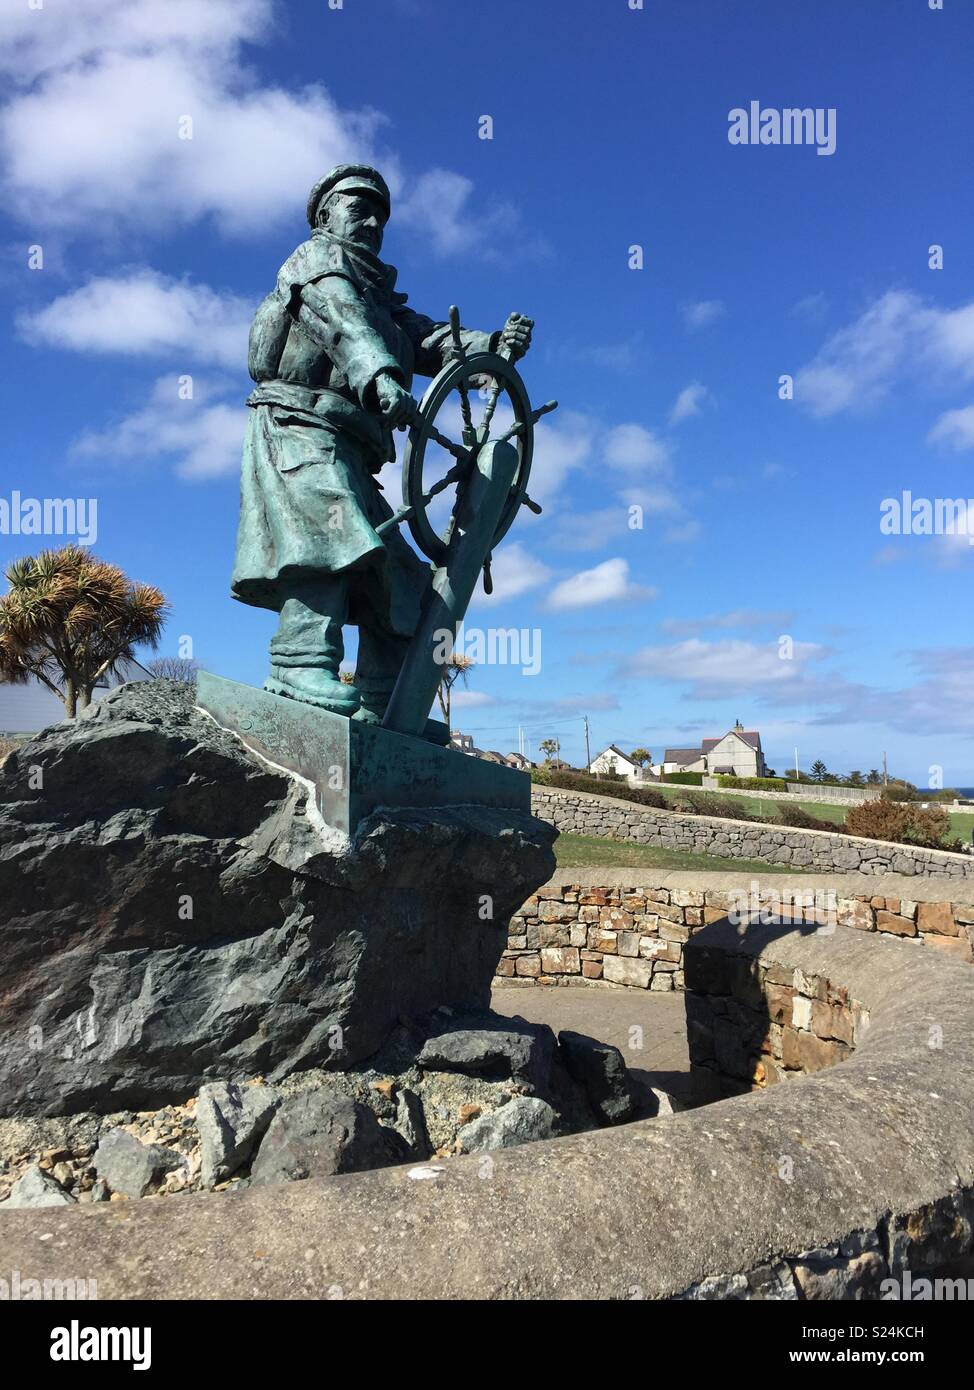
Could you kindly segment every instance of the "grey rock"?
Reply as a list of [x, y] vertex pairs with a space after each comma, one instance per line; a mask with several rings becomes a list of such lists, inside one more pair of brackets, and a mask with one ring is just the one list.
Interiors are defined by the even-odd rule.
[[[192, 691], [172, 681], [124, 685], [90, 707], [79, 719], [52, 726], [12, 753], [0, 769], [0, 944], [7, 993], [0, 1028], [0, 1117], [151, 1109], [196, 1093], [205, 1081], [262, 1074], [273, 1084], [295, 1071], [316, 1067], [346, 1069], [376, 1052], [404, 1016], [419, 1018], [442, 1004], [465, 1012], [486, 1008], [509, 917], [553, 870], [553, 829], [525, 813], [479, 807], [382, 810], [362, 821], [350, 841], [327, 836], [306, 813], [307, 787], [252, 755], [239, 740], [193, 706]], [[478, 913], [484, 893], [493, 898], [493, 920], [484, 923]], [[33, 1052], [24, 1043], [34, 1030], [44, 1047]]]
[[368, 1107], [333, 1090], [304, 1091], [286, 1100], [277, 1111], [261, 1144], [251, 1169], [251, 1184], [258, 1185], [369, 1170], [409, 1160], [407, 1142], [393, 1130], [382, 1126]]
[[101, 1178], [97, 1178], [91, 1189], [91, 1202], [101, 1202], [110, 1200], [111, 1192], [109, 1186], [105, 1180]]
[[558, 1041], [567, 1070], [574, 1080], [581, 1086], [596, 1117], [604, 1125], [621, 1124], [635, 1117], [636, 1110], [636, 1091], [621, 1053], [616, 1047], [585, 1035], [564, 1029], [558, 1035]]
[[516, 1097], [491, 1114], [480, 1117], [458, 1130], [457, 1138], [464, 1152], [473, 1153], [518, 1146], [525, 1143], [551, 1137], [557, 1118], [555, 1111], [546, 1102], [534, 1097]]
[[29, 1167], [11, 1188], [10, 1194], [3, 1206], [7, 1208], [34, 1208], [71, 1205], [77, 1200], [62, 1188], [56, 1180], [35, 1164]]
[[655, 1100], [655, 1108], [654, 1113], [656, 1117], [671, 1115], [686, 1110], [686, 1105], [672, 1095], [654, 1087], [648, 1087]]
[[456, 1071], [469, 1075], [498, 1080], [509, 1078], [535, 1090], [543, 1090], [549, 1085], [556, 1048], [555, 1036], [547, 1025], [530, 1024], [520, 1019], [510, 1020], [497, 1016], [490, 1027], [459, 1028], [428, 1038], [417, 1058], [417, 1065], [426, 1070]]
[[204, 1084], [199, 1093], [196, 1114], [201, 1150], [200, 1180], [203, 1186], [209, 1187], [229, 1177], [248, 1161], [265, 1133], [281, 1102], [281, 1097], [273, 1088], [262, 1086], [240, 1086], [233, 1083], [220, 1082]]
[[107, 1183], [112, 1192], [120, 1193], [132, 1198], [141, 1198], [162, 1175], [183, 1165], [186, 1161], [179, 1153], [160, 1145], [145, 1145], [125, 1130], [115, 1128], [102, 1138], [94, 1155], [93, 1164], [99, 1177]]
[[407, 1088], [402, 1088], [397, 1095], [394, 1128], [402, 1137], [408, 1146], [410, 1159], [422, 1159], [430, 1156], [432, 1149], [428, 1133], [422, 1104], [418, 1094]]

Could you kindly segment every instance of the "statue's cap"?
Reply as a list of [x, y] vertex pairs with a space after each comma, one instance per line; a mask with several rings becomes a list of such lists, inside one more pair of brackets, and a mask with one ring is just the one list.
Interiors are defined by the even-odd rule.
[[317, 182], [311, 191], [307, 206], [308, 221], [312, 228], [316, 225], [318, 212], [323, 200], [334, 192], [360, 192], [369, 194], [379, 199], [388, 217], [391, 204], [389, 189], [381, 174], [371, 166], [344, 164], [335, 167], [323, 178]]

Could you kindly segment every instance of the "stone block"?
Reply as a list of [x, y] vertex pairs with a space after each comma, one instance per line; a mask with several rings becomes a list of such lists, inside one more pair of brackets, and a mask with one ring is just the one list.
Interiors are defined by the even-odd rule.
[[947, 902], [920, 902], [917, 907], [916, 926], [921, 934], [935, 934], [947, 936], [957, 936], [958, 930], [951, 904]]
[[652, 963], [639, 959], [622, 958], [614, 955], [605, 957], [603, 964], [603, 977], [606, 981], [644, 989], [649, 987], [652, 975]]

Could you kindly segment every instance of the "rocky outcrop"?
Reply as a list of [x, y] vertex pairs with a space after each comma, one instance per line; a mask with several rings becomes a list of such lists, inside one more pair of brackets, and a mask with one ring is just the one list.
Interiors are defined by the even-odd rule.
[[442, 1005], [466, 1011], [485, 1008], [510, 915], [553, 870], [552, 829], [521, 813], [468, 807], [378, 811], [360, 824], [351, 840], [329, 833], [308, 810], [306, 785], [261, 761], [193, 705], [189, 688], [162, 681], [120, 687], [71, 723], [53, 726], [11, 755], [0, 773], [0, 1003], [0, 1115], [59, 1115], [156, 1106], [190, 1097], [207, 1080], [279, 1079], [309, 1067], [344, 1069], [375, 1053], [401, 1016], [416, 1017]]

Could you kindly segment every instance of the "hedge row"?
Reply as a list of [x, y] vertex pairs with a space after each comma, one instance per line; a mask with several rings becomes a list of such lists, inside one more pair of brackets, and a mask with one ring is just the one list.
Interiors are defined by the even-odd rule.
[[787, 792], [787, 784], [786, 779], [766, 777], [741, 777], [725, 774], [718, 774], [717, 779], [719, 786], [729, 788], [745, 790], [763, 790]]
[[661, 775], [661, 781], [673, 784], [697, 786], [702, 786], [703, 773], [687, 772], [680, 773], [670, 773]]
[[801, 829], [821, 830], [834, 834], [850, 834], [862, 837], [956, 851], [962, 848], [960, 840], [948, 840], [949, 818], [941, 808], [932, 808], [928, 811], [878, 799], [850, 809], [843, 825], [814, 815], [792, 803], [773, 801], [766, 804], [778, 814], [762, 815], [736, 802], [729, 803], [721, 793], [691, 790], [669, 797], [649, 787], [632, 787], [626, 782], [607, 781], [586, 773], [556, 771], [541, 768], [532, 770], [530, 779], [539, 785], [591, 793], [658, 809], [667, 809], [681, 813]]

